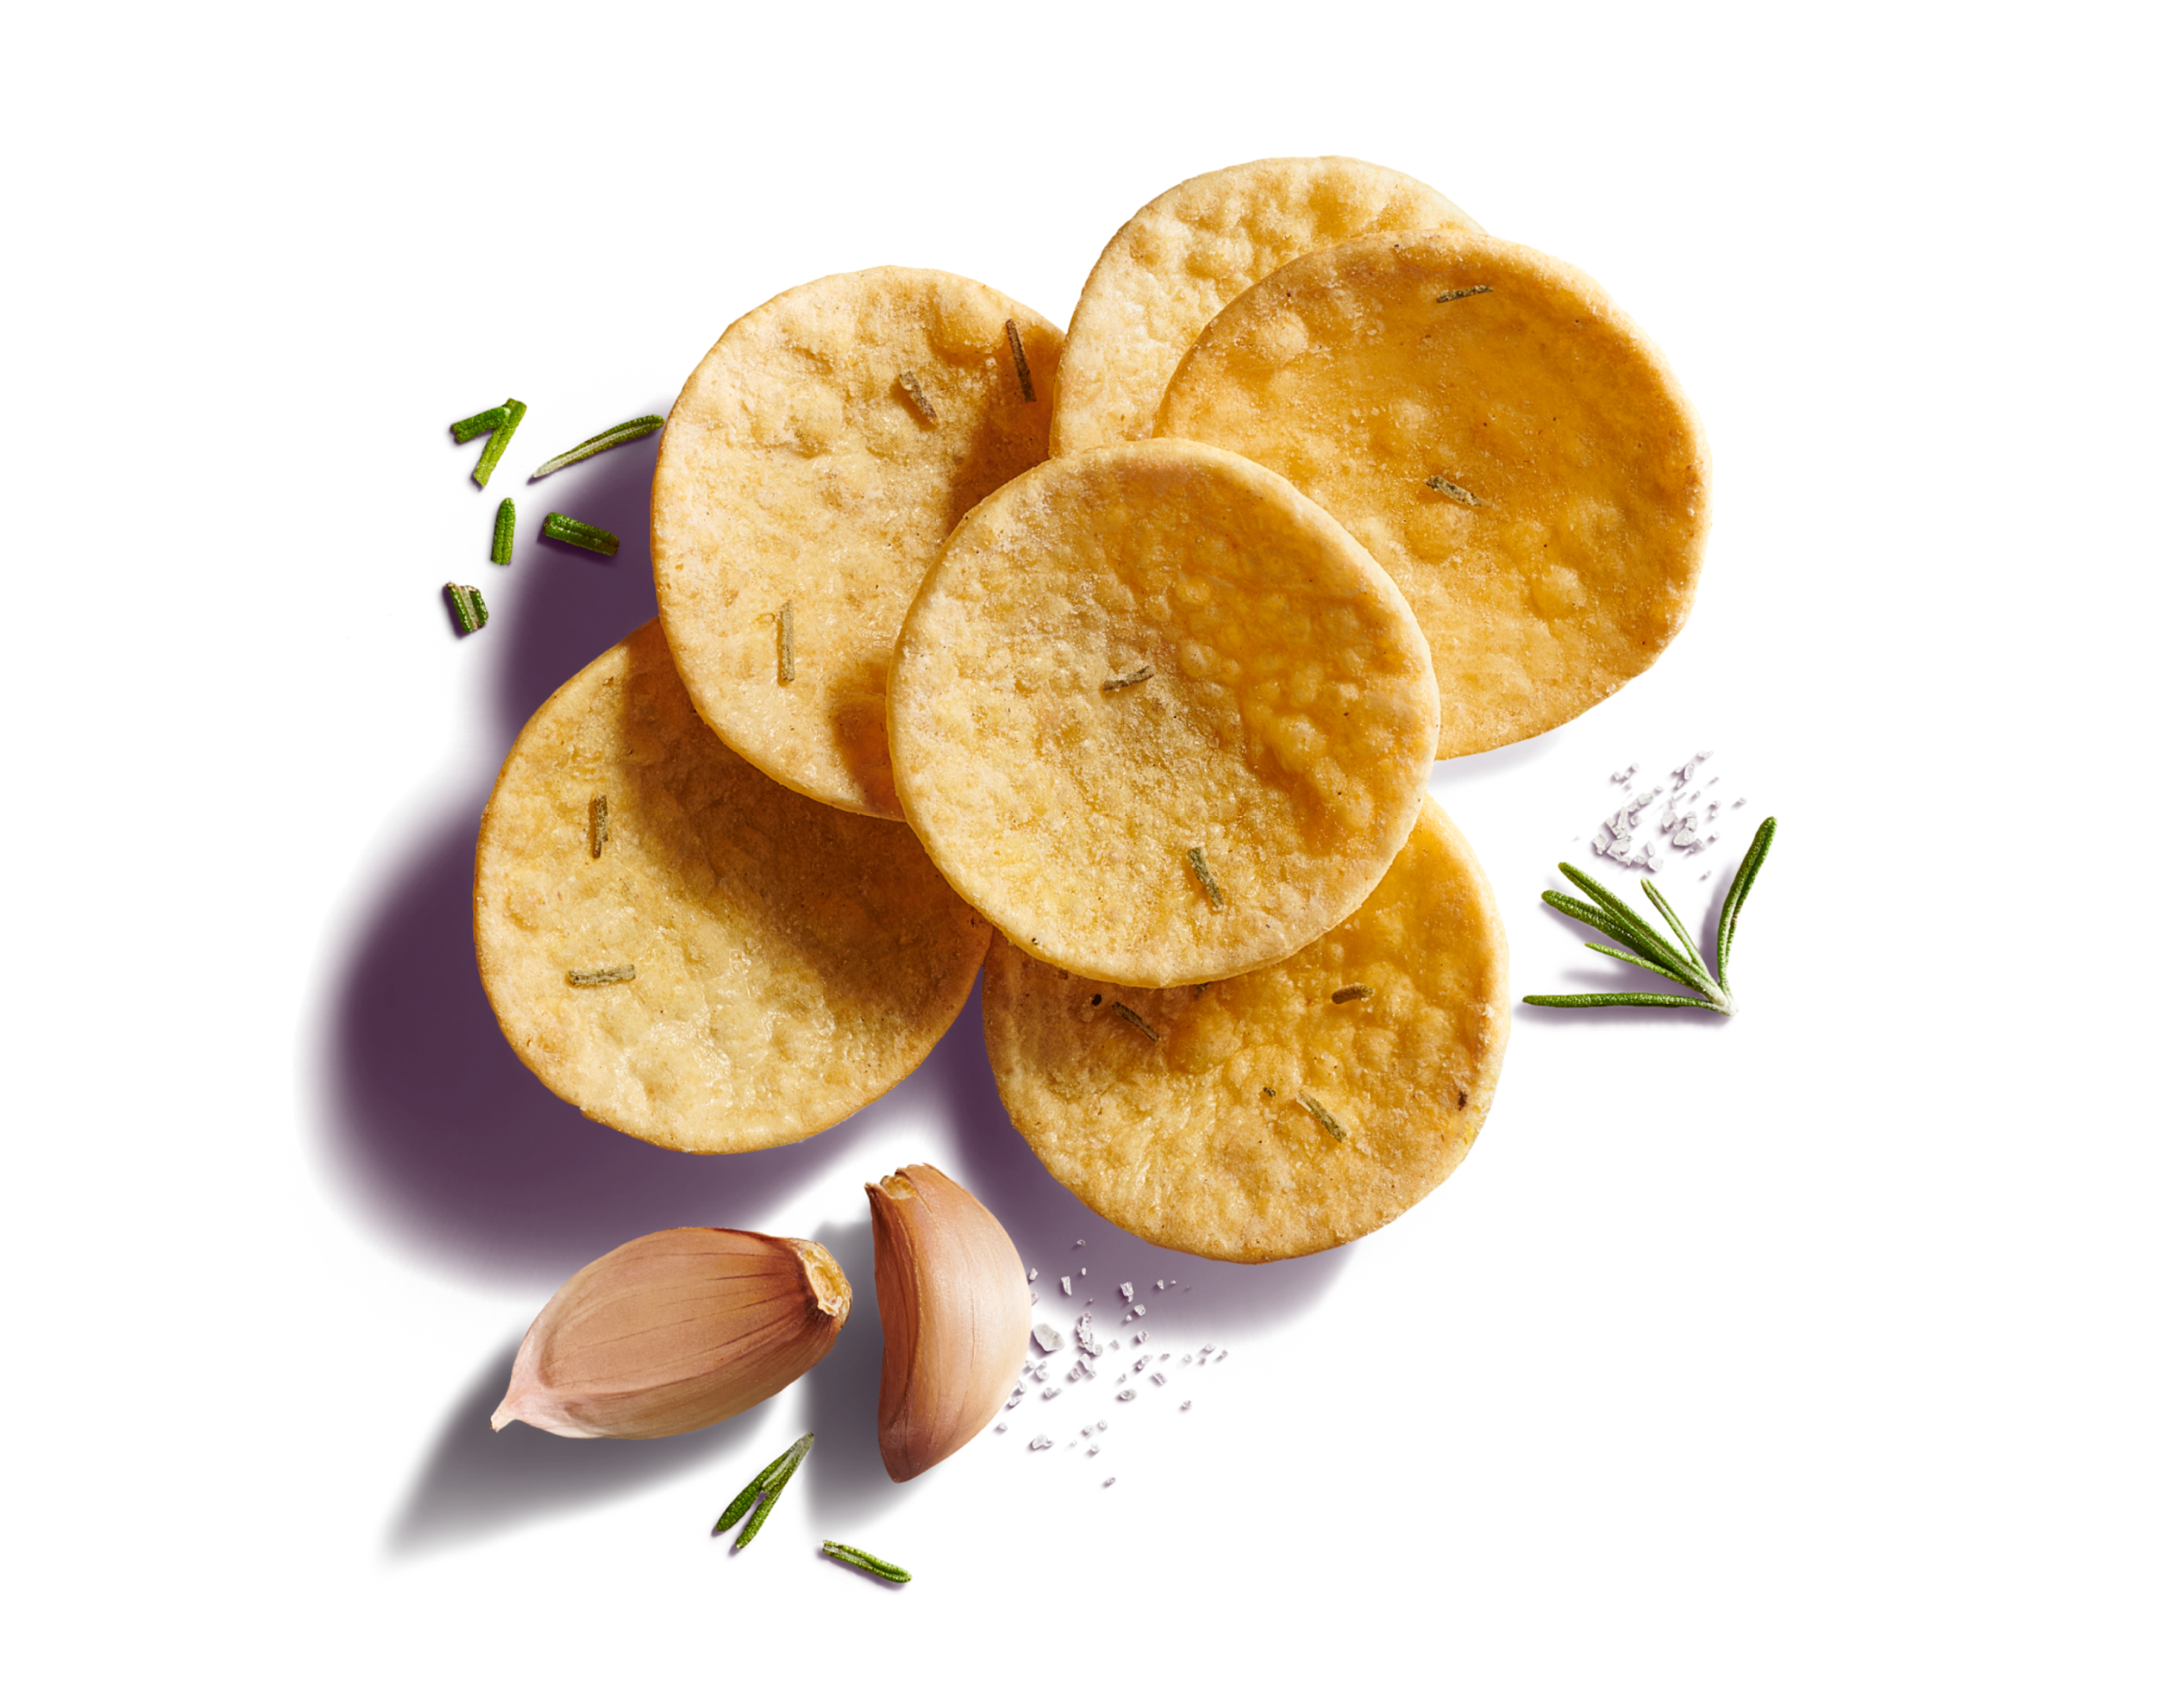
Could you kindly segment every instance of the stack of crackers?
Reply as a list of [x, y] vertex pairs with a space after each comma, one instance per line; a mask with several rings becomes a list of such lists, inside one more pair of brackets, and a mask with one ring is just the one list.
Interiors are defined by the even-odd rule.
[[794, 287], [734, 322], [689, 378], [663, 434], [654, 487], [653, 553], [660, 615], [557, 691], [519, 736], [484, 816], [475, 909], [481, 971], [508, 1038], [547, 1085], [602, 1122], [662, 1145], [713, 1153], [778, 1146], [833, 1126], [914, 1070], [958, 1013], [983, 966], [985, 1038], [1003, 1104], [1048, 1169], [1097, 1212], [1154, 1244], [1235, 1261], [1279, 1259], [1340, 1245], [1401, 1215], [1462, 1160], [1491, 1102], [1508, 1027], [1506, 946], [1490, 890], [1468, 843], [1426, 792], [1432, 763], [1539, 734], [1593, 705], [1658, 658], [1691, 609], [1707, 529], [1708, 455], [1698, 423], [1658, 352], [1591, 280], [1551, 258], [1486, 235], [1440, 194], [1390, 170], [1336, 158], [1264, 160], [1193, 178], [1125, 223], [1094, 266], [1066, 337], [1030, 309], [961, 276], [890, 266]]

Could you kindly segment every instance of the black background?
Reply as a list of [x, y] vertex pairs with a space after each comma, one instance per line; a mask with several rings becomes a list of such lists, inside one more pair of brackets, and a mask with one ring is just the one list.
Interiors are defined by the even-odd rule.
[[[1663, 1600], [1768, 1607], [1767, 1545], [1798, 1501], [1820, 1382], [1805, 1167], [1822, 1155], [1769, 1101], [1829, 1087], [1794, 1028], [1790, 948], [1820, 880], [1819, 635], [1802, 589], [1829, 565], [1808, 497], [1815, 374], [1758, 311], [1759, 284], [1792, 263], [1818, 192], [1720, 203], [1694, 150], [1629, 142], [1605, 120], [1576, 151], [1486, 147], [1460, 123], [1361, 116], [1238, 123], [1220, 132], [1029, 152], [908, 147], [878, 118], [858, 169], [722, 142], [716, 166], [601, 163], [532, 186], [471, 180], [459, 164], [335, 171], [311, 219], [337, 266], [339, 402], [311, 425], [315, 515], [281, 641], [297, 889], [282, 967], [300, 990], [320, 921], [372, 831], [447, 748], [456, 660], [432, 589], [476, 570], [493, 504], [521, 470], [679, 381], [730, 318], [812, 275], [889, 261], [963, 270], [1066, 321], [1084, 270], [1120, 220], [1169, 182], [1260, 153], [1357, 152], [1436, 183], [1494, 231], [1584, 264], [1669, 349], [1718, 454], [1719, 511], [1697, 615], [1658, 669], [1580, 722], [1543, 762], [1447, 799], [1502, 893], [1517, 989], [1544, 989], [1574, 949], [1530, 913], [1541, 874], [1613, 806], [1604, 773], [1634, 759], [1651, 771], [1708, 746], [1727, 787], [1755, 802], [1722, 831], [1739, 848], [1760, 814], [1785, 815], [1785, 832], [1737, 952], [1742, 1018], [1729, 1032], [1515, 1033], [1496, 1112], [1459, 1176], [1368, 1250], [1318, 1317], [1190, 1381], [1195, 1415], [1146, 1428], [1112, 1494], [1075, 1458], [1023, 1461], [1012, 1441], [980, 1441], [872, 1535], [872, 1547], [918, 1572], [889, 1628], [989, 1608], [1123, 1630], [1190, 1618], [1242, 1578], [1270, 1600], [1387, 1618], [1568, 1592], [1603, 1618]], [[379, 1531], [429, 1424], [508, 1322], [421, 1298], [355, 1246], [316, 1197], [272, 1099], [253, 1141], [282, 1176], [257, 1224], [282, 1277], [261, 1362], [298, 1416], [292, 1433], [227, 1442], [266, 1545], [294, 1545], [322, 1602], [362, 1600], [392, 1625], [462, 1605], [533, 1605], [610, 1591], [726, 1628], [763, 1624], [788, 1605], [833, 1605], [850, 1623], [883, 1600], [814, 1572], [789, 1507], [734, 1568], [700, 1543], [702, 1520], [773, 1449], [659, 1496], [408, 1567], [383, 1561]], [[513, 392], [532, 408], [492, 497], [476, 494], [443, 425]], [[1674, 864], [1665, 886], [1688, 914], [1698, 889]]]

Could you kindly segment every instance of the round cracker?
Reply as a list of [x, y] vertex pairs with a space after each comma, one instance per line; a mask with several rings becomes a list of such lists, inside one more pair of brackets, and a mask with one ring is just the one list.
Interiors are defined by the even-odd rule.
[[1589, 277], [1550, 257], [1482, 235], [1373, 236], [1304, 257], [1239, 296], [1206, 330], [1176, 372], [1162, 409], [1161, 431], [1233, 448], [1282, 473], [1347, 526], [1400, 583], [1430, 641], [1442, 695], [1440, 757], [1477, 752], [1540, 733], [1583, 712], [1652, 665], [1685, 622], [1696, 592], [1708, 524], [1708, 455], [1699, 422], [1659, 352]]
[[1122, 226], [1095, 263], [1075, 309], [1056, 376], [1052, 443], [1056, 455], [1152, 436], [1162, 397], [1177, 364], [1208, 321], [1248, 286], [1308, 252], [1372, 231], [1478, 227], [1458, 207], [1424, 184], [1394, 170], [1345, 157], [1265, 159], [1193, 177], [1157, 197]]
[[[1060, 332], [1036, 312], [979, 283], [939, 271], [887, 267], [826, 277], [784, 292], [733, 323], [688, 380], [662, 433], [653, 493], [653, 555], [661, 622], [699, 713], [733, 749], [768, 776], [826, 804], [869, 815], [900, 817], [887, 765], [883, 684], [889, 654], [911, 597], [958, 520], [988, 493], [1045, 457]], [[1028, 399], [1006, 325], [1017, 327], [1034, 397]], [[789, 664], [782, 653], [783, 607], [788, 608]]]
[[[1203, 988], [1145, 993], [1061, 972], [997, 940], [988, 962], [983, 998], [984, 1033], [1001, 1098], [1016, 1126], [1056, 1177], [1106, 1219], [1155, 1244], [1245, 1263], [1295, 1256], [1344, 1244], [1390, 1222], [1441, 1183], [1466, 1155], [1492, 1101], [1508, 1028], [1510, 997], [1505, 938], [1489, 885], [1468, 845], [1436, 804], [1427, 802], [1410, 839], [1369, 899], [1351, 918], [1310, 947], [1274, 966]], [[1126, 1005], [1159, 1036], [1150, 1041], [1115, 1009]], [[1341, 1130], [1340, 1138], [1313, 1115], [1308, 1098]]]
[[[694, 711], [656, 623], [650, 623], [593, 662], [538, 709], [509, 754], [480, 827], [474, 904], [480, 972], [502, 1028], [521, 1060], [553, 1090], [601, 1122], [653, 1143], [698, 1152], [735, 1152], [794, 1142], [834, 1124], [895, 1084], [926, 1056], [966, 1000], [991, 935], [988, 926], [951, 893], [904, 827], [819, 804], [771, 782], [723, 745]], [[588, 985], [569, 979], [634, 966], [633, 978]], [[593, 806], [605, 800], [600, 848], [594, 856]]]
[[1236, 455], [1182, 442], [1141, 442], [1053, 459], [993, 495], [960, 526], [905, 617], [889, 684], [889, 741], [906, 818], [956, 889], [1020, 946], [1061, 968], [1156, 987], [1234, 975], [1290, 955], [1343, 919], [1368, 894], [1407, 836], [1425, 792], [1437, 731], [1436, 693], [1425, 643], [1394, 584], [1341, 527], [1279, 477]]

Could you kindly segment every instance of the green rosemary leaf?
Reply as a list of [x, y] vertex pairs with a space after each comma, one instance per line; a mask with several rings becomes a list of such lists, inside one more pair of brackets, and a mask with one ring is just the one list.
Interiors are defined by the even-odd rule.
[[507, 419], [509, 408], [504, 404], [458, 421], [449, 426], [456, 444], [465, 443], [481, 434], [487, 433], [497, 428]]
[[1477, 507], [1482, 503], [1475, 494], [1444, 476], [1435, 475], [1428, 476], [1425, 484], [1428, 487], [1469, 507]]
[[511, 562], [515, 533], [515, 511], [513, 498], [504, 498], [497, 511], [490, 554], [491, 562], [506, 566]]
[[[1624, 938], [1633, 941], [1634, 947], [1688, 977], [1696, 973], [1679, 956], [1673, 943], [1652, 927], [1641, 914], [1599, 882], [1568, 862], [1557, 867], [1600, 907], [1624, 924], [1630, 932]], [[1699, 980], [1693, 978], [1691, 984], [1699, 986]]]
[[1436, 303], [1447, 303], [1458, 300], [1493, 291], [1491, 285], [1481, 284], [1442, 292], [1436, 297]]
[[1150, 665], [1145, 665], [1124, 675], [1110, 678], [1101, 682], [1101, 692], [1107, 693], [1120, 691], [1149, 680], [1154, 673]]
[[1195, 846], [1188, 849], [1187, 855], [1190, 865], [1212, 906], [1217, 910], [1225, 906], [1225, 897], [1212, 873], [1201, 849]]
[[847, 1565], [896, 1583], [907, 1583], [912, 1578], [910, 1573], [898, 1566], [853, 1547], [831, 1540], [822, 1541], [821, 1549], [824, 1554]]
[[1668, 921], [1692, 966], [1703, 970], [1704, 966], [1696, 944], [1678, 916], [1649, 877], [1641, 882], [1642, 889], [1648, 899]]
[[1323, 1129], [1339, 1143], [1347, 1138], [1346, 1132], [1340, 1123], [1322, 1103], [1310, 1094], [1300, 1094], [1297, 1099]]
[[777, 678], [778, 685], [787, 685], [794, 681], [795, 671], [792, 602], [784, 602], [777, 616]]
[[588, 439], [566, 452], [546, 462], [531, 474], [530, 480], [536, 481], [597, 454], [643, 438], [664, 426], [666, 418], [655, 415], [649, 415], [627, 420]]
[[734, 1550], [741, 1550], [755, 1539], [811, 1446], [815, 1437], [808, 1433], [772, 1465], [761, 1477], [763, 1497], [748, 1524], [734, 1543]]
[[580, 547], [608, 556], [615, 556], [621, 543], [618, 536], [610, 532], [555, 511], [547, 516], [541, 529], [543, 537]]
[[1361, 983], [1346, 985], [1336, 989], [1331, 996], [1332, 1003], [1341, 1004], [1371, 997], [1373, 990], [1371, 987]]
[[511, 398], [505, 403], [504, 417], [494, 427], [472, 475], [473, 481], [481, 489], [487, 485], [527, 409], [522, 402]]
[[1685, 1007], [1719, 1010], [1717, 1006], [1700, 998], [1649, 993], [1607, 993], [1560, 995], [1524, 995], [1523, 1003], [1548, 1007], [1576, 1008], [1616, 1005]]
[[594, 795], [590, 802], [590, 856], [596, 860], [600, 857], [609, 837], [609, 803], [606, 796], [603, 793]]
[[582, 971], [571, 970], [566, 972], [566, 983], [574, 987], [588, 987], [626, 982], [635, 979], [636, 969], [634, 964], [625, 964]]
[[475, 587], [460, 585], [450, 582], [444, 585], [444, 590], [460, 627], [460, 633], [465, 636], [475, 633], [485, 625], [489, 617], [482, 594]]
[[[712, 1531], [716, 1534], [726, 1531], [742, 1519], [762, 1494], [777, 1494], [811, 1449], [816, 1436], [808, 1433], [763, 1468], [728, 1506], [717, 1521]], [[756, 1532], [755, 1523], [738, 1542], [738, 1548]]]
[[1595, 943], [1585, 943], [1588, 948], [1621, 961], [1631, 964], [1686, 986], [1692, 986], [1696, 984], [1685, 976], [1674, 975], [1637, 955]]
[[1112, 1002], [1112, 1008], [1118, 1017], [1151, 1041], [1157, 1043], [1160, 1037], [1158, 1032], [1136, 1011], [1118, 999]]
[[1686, 965], [1647, 927], [1629, 924], [1607, 911], [1594, 907], [1561, 892], [1551, 889], [1542, 893], [1543, 901], [1558, 911], [1619, 940], [1648, 958], [1658, 970], [1700, 991], [1705, 991], [1699, 973]]
[[1758, 871], [1770, 850], [1776, 828], [1776, 819], [1771, 816], [1762, 822], [1733, 880], [1717, 925], [1715, 976], [1726, 992], [1725, 965], [1739, 916]]
[[1005, 326], [1023, 399], [1027, 403], [1034, 403], [1035, 397], [1032, 376], [1017, 321], [1011, 317], [1005, 320]]

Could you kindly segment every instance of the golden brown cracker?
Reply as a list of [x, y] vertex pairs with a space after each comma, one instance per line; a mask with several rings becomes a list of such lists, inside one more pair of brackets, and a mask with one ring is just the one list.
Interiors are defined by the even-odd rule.
[[480, 828], [474, 905], [480, 973], [510, 1044], [547, 1086], [600, 1122], [653, 1143], [702, 1152], [743, 1151], [795, 1141], [831, 1126], [889, 1088], [922, 1060], [966, 1000], [990, 937], [989, 927], [950, 890], [905, 827], [820, 804], [769, 780], [725, 747], [694, 712], [656, 623], [649, 623], [588, 666], [539, 708], [510, 752]]
[[1309, 251], [1378, 230], [1476, 229], [1466, 214], [1433, 189], [1401, 173], [1350, 158], [1264, 159], [1195, 176], [1161, 194], [1123, 225], [1095, 262], [1073, 314], [1056, 378], [1052, 442], [1056, 455], [1152, 436], [1162, 394], [1179, 359], [1208, 321], [1248, 286]]
[[1280, 964], [1200, 988], [1134, 989], [1060, 971], [997, 939], [988, 960], [983, 1004], [986, 1038], [1001, 1099], [1017, 1127], [1056, 1177], [1106, 1219], [1156, 1245], [1242, 1262], [1291, 1257], [1344, 1244], [1391, 1221], [1444, 1181], [1468, 1152], [1492, 1101], [1508, 1028], [1510, 992], [1505, 940], [1490, 890], [1475, 856], [1443, 811], [1429, 799], [1410, 838], [1370, 899], [1334, 931]]
[[1279, 472], [1341, 520], [1398, 582], [1430, 642], [1442, 696], [1440, 757], [1476, 752], [1543, 732], [1588, 709], [1652, 664], [1684, 623], [1694, 598], [1708, 526], [1708, 454], [1697, 418], [1658, 351], [1590, 278], [1553, 259], [1480, 234], [1375, 234], [1304, 257], [1237, 297], [1205, 331], [1177, 370], [1162, 408], [1161, 432], [1232, 448]]
[[992, 496], [960, 526], [906, 616], [889, 679], [889, 722], [896, 782], [908, 820], [952, 885], [1023, 949], [1061, 967], [1146, 986], [1208, 980], [1261, 966], [1303, 946], [1356, 909], [1403, 844], [1422, 802], [1437, 732], [1436, 691], [1423, 637], [1389, 578], [1338, 525], [1279, 478], [1234, 454], [1180, 442], [1140, 442], [1051, 460]]
[[1060, 334], [1044, 317], [983, 284], [938, 271], [888, 267], [822, 278], [783, 293], [733, 323], [687, 382], [662, 434], [653, 500], [653, 556], [662, 626], [700, 715], [746, 760], [800, 793], [845, 810], [899, 818], [886, 758], [883, 676], [908, 601], [958, 519], [987, 493], [1045, 457]]

